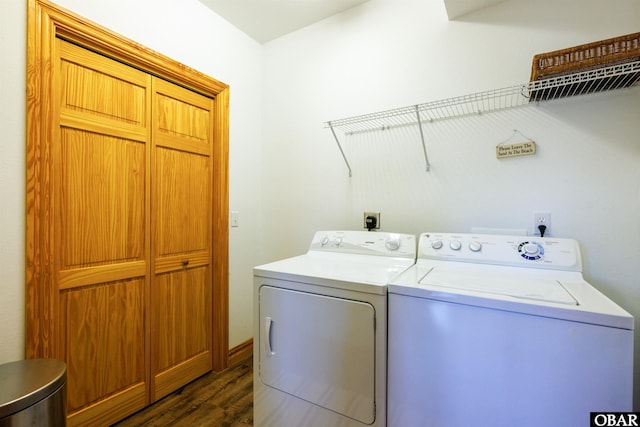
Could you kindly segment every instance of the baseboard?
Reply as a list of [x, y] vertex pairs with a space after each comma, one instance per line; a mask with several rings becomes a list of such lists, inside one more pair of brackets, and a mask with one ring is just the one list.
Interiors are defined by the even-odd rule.
[[228, 359], [228, 366], [231, 366], [252, 356], [253, 352], [253, 338], [251, 338], [246, 341], [234, 347], [229, 350]]

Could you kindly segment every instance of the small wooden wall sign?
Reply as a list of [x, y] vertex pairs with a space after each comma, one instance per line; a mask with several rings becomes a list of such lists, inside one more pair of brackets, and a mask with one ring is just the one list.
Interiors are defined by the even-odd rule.
[[536, 153], [536, 143], [532, 141], [527, 142], [519, 143], [514, 144], [500, 145], [496, 146], [496, 158], [503, 158], [521, 156], [532, 155]]

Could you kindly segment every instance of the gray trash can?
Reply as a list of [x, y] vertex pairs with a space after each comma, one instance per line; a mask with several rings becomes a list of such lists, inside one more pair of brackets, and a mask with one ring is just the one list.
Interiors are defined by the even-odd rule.
[[0, 427], [24, 427], [28, 426], [47, 427], [57, 427], [66, 425], [65, 401], [66, 373], [66, 365], [61, 361], [54, 359], [28, 359], [0, 365]]

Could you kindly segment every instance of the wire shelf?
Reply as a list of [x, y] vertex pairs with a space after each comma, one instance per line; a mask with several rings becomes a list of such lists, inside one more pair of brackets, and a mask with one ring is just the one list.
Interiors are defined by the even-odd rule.
[[346, 136], [365, 132], [378, 131], [407, 126], [419, 125], [425, 157], [427, 171], [430, 169], [422, 132], [422, 125], [430, 122], [502, 110], [529, 105], [537, 102], [620, 89], [638, 85], [640, 81], [640, 61], [635, 61], [534, 81], [524, 84], [419, 104], [325, 122], [325, 127], [331, 129], [351, 175], [351, 170], [334, 129], [340, 129]]

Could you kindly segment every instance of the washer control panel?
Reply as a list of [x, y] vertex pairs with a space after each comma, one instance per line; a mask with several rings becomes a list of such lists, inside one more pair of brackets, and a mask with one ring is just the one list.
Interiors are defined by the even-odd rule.
[[435, 233], [427, 232], [420, 235], [418, 254], [418, 259], [437, 259], [453, 261], [519, 266], [577, 271], [582, 271], [580, 250], [578, 243], [574, 239], [554, 238], [543, 238], [531, 236], [518, 236], [458, 233]]
[[310, 246], [310, 251], [318, 251], [347, 253], [396, 257], [411, 258], [415, 259], [416, 255], [416, 237], [413, 235], [383, 232], [355, 231], [317, 231]]

